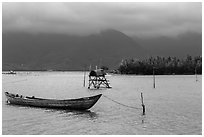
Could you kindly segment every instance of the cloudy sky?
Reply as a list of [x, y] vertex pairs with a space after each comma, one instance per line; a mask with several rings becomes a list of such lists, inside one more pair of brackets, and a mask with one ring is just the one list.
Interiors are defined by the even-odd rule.
[[126, 34], [130, 36], [144, 37], [159, 36], [176, 36], [182, 33], [191, 32], [202, 33], [202, 6], [201, 2], [195, 3], [183, 3], [185, 2], [177, 3], [140, 3], [136, 2], [128, 3], [123, 2], [123, 3], [77, 3], [31, 3], [5, 3], [4, 1], [3, 6], [3, 29], [2, 27], [4, 33], [9, 32], [25, 32], [38, 34], [39, 33], [57, 33], [61, 34], [82, 35], [87, 35], [100, 32], [101, 30], [108, 29], [115, 29], [121, 31]]

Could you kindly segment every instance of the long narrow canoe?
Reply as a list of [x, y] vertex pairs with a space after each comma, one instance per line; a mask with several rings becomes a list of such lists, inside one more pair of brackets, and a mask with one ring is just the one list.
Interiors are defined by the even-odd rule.
[[93, 96], [80, 98], [76, 99], [59, 100], [53, 99], [49, 99], [37, 98], [33, 96], [34, 97], [22, 96], [17, 95], [19, 94], [14, 94], [6, 92], [5, 93], [7, 99], [7, 103], [11, 104], [27, 106], [39, 107], [48, 108], [66, 109], [84, 110], [90, 109], [99, 99], [102, 95], [102, 94], [97, 95]]

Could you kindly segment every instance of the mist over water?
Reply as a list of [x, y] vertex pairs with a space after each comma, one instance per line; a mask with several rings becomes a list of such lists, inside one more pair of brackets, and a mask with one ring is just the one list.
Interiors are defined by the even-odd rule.
[[[189, 134], [202, 135], [202, 80], [200, 75], [197, 82], [194, 75], [170, 75], [156, 76], [156, 87], [154, 90], [152, 76], [120, 75], [113, 75], [107, 76], [113, 89], [88, 90], [88, 77], [86, 77], [86, 87], [83, 87], [83, 72], [17, 72], [17, 75], [2, 75], [2, 83], [2, 131], [3, 135], [12, 135], [27, 134], [31, 135], [35, 134], [46, 135], [60, 135], [64, 134], [69, 135], [79, 135], [83, 134], [87, 135], [91, 134], [98, 135], [102, 134], [115, 135], [131, 135], [144, 134], [148, 135], [153, 134], [161, 134], [165, 135], [174, 134]], [[45, 98], [65, 99], [76, 98], [93, 95], [101, 93], [104, 95], [99, 100], [89, 111], [76, 111], [36, 108], [10, 105], [6, 105], [4, 93], [5, 91], [29, 96], [33, 96]], [[144, 99], [144, 103], [146, 107], [146, 115], [142, 116], [142, 111], [140, 96], [141, 91], [143, 93]], [[141, 109], [134, 109], [120, 105], [106, 98], [105, 96], [126, 105]]]

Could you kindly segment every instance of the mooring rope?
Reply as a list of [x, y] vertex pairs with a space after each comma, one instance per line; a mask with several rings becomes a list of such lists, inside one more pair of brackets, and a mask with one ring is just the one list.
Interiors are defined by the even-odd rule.
[[131, 108], [134, 109], [141, 109], [143, 108], [139, 108], [131, 106], [126, 105], [114, 100], [110, 98], [105, 95], [103, 95], [103, 96], [111, 101], [115, 102], [116, 103], [125, 107]]

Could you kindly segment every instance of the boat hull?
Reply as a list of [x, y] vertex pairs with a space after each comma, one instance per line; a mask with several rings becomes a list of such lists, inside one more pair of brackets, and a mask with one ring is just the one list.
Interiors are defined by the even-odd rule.
[[31, 97], [17, 97], [15, 96], [17, 95], [6, 92], [5, 93], [7, 99], [7, 103], [17, 105], [27, 106], [36, 107], [50, 108], [65, 109], [85, 110], [89, 109], [98, 101], [102, 94], [101, 94], [94, 96], [81, 98], [75, 99], [60, 100], [52, 99], [33, 98]]

